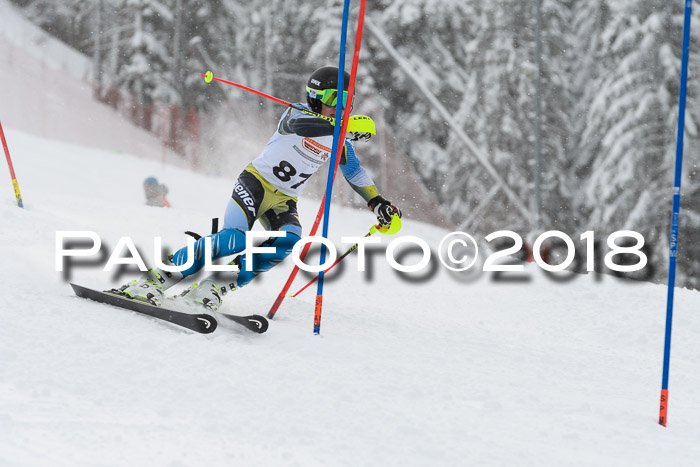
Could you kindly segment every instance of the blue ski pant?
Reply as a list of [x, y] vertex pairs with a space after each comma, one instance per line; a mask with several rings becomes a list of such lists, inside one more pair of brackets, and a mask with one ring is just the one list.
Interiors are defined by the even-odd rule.
[[[211, 260], [233, 255], [242, 252], [246, 246], [245, 232], [251, 230], [255, 221], [259, 221], [266, 230], [286, 232], [284, 237], [271, 237], [263, 242], [261, 246], [275, 247], [275, 253], [254, 253], [250, 255], [241, 255], [228, 264], [238, 264], [240, 268], [237, 278], [236, 288], [246, 285], [258, 275], [270, 269], [285, 259], [291, 252], [295, 244], [300, 240], [302, 231], [296, 207], [296, 198], [285, 195], [279, 191], [259, 174], [250, 164], [238, 178], [227, 206], [222, 230], [214, 234], [201, 238], [194, 243], [194, 264], [181, 273], [186, 277], [194, 274], [205, 266], [205, 238], [211, 238]], [[184, 247], [175, 253], [172, 260], [175, 265], [184, 265], [188, 258], [188, 249]], [[253, 261], [250, 272], [247, 267], [248, 258]], [[225, 276], [227, 273], [218, 272], [217, 277]]]

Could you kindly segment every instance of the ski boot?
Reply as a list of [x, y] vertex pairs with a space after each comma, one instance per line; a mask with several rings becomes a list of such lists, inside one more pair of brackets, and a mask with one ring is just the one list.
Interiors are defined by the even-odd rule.
[[112, 292], [124, 296], [128, 298], [145, 302], [155, 306], [161, 306], [164, 295], [164, 291], [176, 284], [185, 277], [179, 272], [168, 272], [153, 268], [138, 280], [133, 280], [117, 289], [112, 289]]
[[182, 292], [179, 296], [186, 302], [193, 305], [202, 306], [207, 309], [216, 312], [221, 305], [223, 292], [211, 279], [204, 279], [200, 284], [195, 283], [187, 289]]
[[220, 287], [222, 296], [239, 288], [238, 281], [240, 269], [239, 256], [228, 264], [231, 265], [236, 265], [239, 267], [239, 271], [224, 271], [216, 272], [205, 279], [218, 284], [225, 284]]
[[[240, 269], [240, 257], [236, 257], [229, 265], [237, 265], [239, 270], [235, 271], [222, 271], [216, 272], [209, 276], [198, 284], [194, 284], [182, 292], [179, 296], [187, 303], [205, 307], [209, 310], [216, 311], [219, 309], [222, 303], [222, 297], [238, 288], [238, 281]], [[220, 286], [217, 284], [225, 284]]]

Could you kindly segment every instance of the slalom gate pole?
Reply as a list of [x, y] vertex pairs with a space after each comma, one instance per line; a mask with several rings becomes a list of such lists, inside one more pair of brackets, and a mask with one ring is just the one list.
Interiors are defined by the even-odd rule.
[[328, 121], [334, 125], [335, 119], [303, 108], [281, 99], [241, 84], [215, 77], [213, 75], [211, 71], [206, 72], [199, 75], [204, 77], [206, 82], [216, 81], [236, 87], [245, 90], [283, 105]]
[[[360, 243], [356, 243], [335, 261], [330, 267], [323, 271], [325, 273], [329, 272], [333, 268], [358, 247]], [[294, 294], [290, 295], [291, 298], [294, 298], [318, 280], [318, 274], [315, 277], [298, 291]], [[379, 226], [373, 226], [370, 230], [364, 237], [368, 237], [372, 235], [378, 231]]]
[[[310, 111], [265, 93], [243, 85], [230, 81], [214, 77], [210, 70], [205, 73], [200, 75], [208, 82], [217, 81], [243, 89], [281, 104], [328, 121], [334, 125], [335, 119]], [[298, 266], [295, 265], [287, 281], [267, 315], [267, 318], [273, 319], [276, 313], [285, 297], [299, 270]], [[315, 236], [323, 216], [325, 201], [325, 195], [321, 202], [317, 215], [309, 236]], [[307, 243], [300, 254], [300, 260], [303, 261], [309, 251], [311, 244]], [[338, 166], [337, 162], [333, 170], [333, 177], [335, 178]]]
[[[401, 230], [402, 224], [401, 220], [395, 213], [390, 224], [386, 226], [382, 226], [378, 224], [371, 227], [368, 233], [363, 237], [368, 237], [378, 232], [389, 235], [393, 235], [397, 233]], [[355, 250], [360, 244], [356, 243], [341, 256], [327, 269], [323, 272], [325, 273], [329, 271], [334, 267], [343, 259]], [[318, 275], [302, 288], [290, 297], [293, 298], [300, 294], [304, 290], [318, 280]]]
[[[295, 265], [286, 282], [267, 315], [267, 319], [273, 319], [276, 313], [285, 297], [299, 270], [299, 267]], [[313, 237], [316, 233], [323, 215], [325, 203], [325, 195], [320, 206], [315, 220], [309, 235]], [[300, 254], [300, 261], [303, 262], [310, 248], [311, 243], [307, 243]], [[336, 164], [333, 175], [335, 178], [335, 171], [337, 171], [337, 164]]]
[[[355, 54], [353, 61], [350, 85], [348, 99], [351, 103], [354, 96], [354, 79], [359, 58], [359, 45], [361, 41], [362, 32], [364, 21], [364, 13], [366, 5], [366, 0], [362, 0], [361, 3], [356, 37]], [[290, 275], [272, 306], [267, 315], [267, 319], [273, 319], [286, 296], [300, 268], [295, 265]], [[325, 194], [320, 206], [314, 223], [310, 232], [310, 236], [314, 236], [316, 233], [324, 213], [325, 202], [327, 194]], [[300, 255], [300, 260], [303, 261], [310, 248], [311, 244], [307, 242]], [[336, 175], [340, 158], [336, 158], [332, 173], [334, 180]]]
[[671, 344], [673, 309], [673, 303], [675, 283], [677, 249], [679, 238], [679, 220], [684, 133], [686, 102], [688, 65], [691, 19], [692, 0], [685, 0], [685, 12], [683, 34], [681, 77], [679, 97], [679, 111], [674, 183], [670, 238], [669, 269], [667, 303], [662, 384], [660, 403], [659, 424], [665, 427], [667, 426], [668, 396], [668, 388]]
[[17, 205], [21, 208], [23, 208], [23, 204], [19, 187], [11, 159], [10, 155], [9, 150], [1, 123], [0, 124], [0, 136], [6, 157], [7, 162], [9, 169], [13, 187], [16, 199]]
[[[333, 132], [333, 151], [331, 155], [331, 165], [334, 166], [339, 161], [345, 146], [345, 132], [348, 126], [348, 119], [355, 91], [355, 74], [358, 70], [354, 59], [348, 87], [348, 100], [351, 105], [343, 107], [343, 99], [338, 99], [335, 109], [335, 119], [340, 121], [342, 116], [343, 125], [335, 125]], [[348, 17], [350, 13], [350, 0], [345, 0], [343, 7], [343, 21], [340, 36], [340, 53], [338, 59], [338, 96], [342, 97], [345, 90], [345, 46], [348, 30]], [[328, 227], [331, 211], [331, 200], [333, 193], [333, 175], [329, 169], [326, 187], [325, 205], [323, 209], [323, 229], [320, 233], [324, 238], [328, 238]], [[323, 271], [318, 272], [318, 288], [316, 294], [316, 305], [314, 309], [314, 334], [318, 336], [321, 332], [321, 312], [323, 308]], [[320, 264], [326, 262], [326, 247], [322, 244]], [[356, 59], [360, 48], [355, 45], [355, 57]], [[364, 13], [360, 8], [360, 23]]]

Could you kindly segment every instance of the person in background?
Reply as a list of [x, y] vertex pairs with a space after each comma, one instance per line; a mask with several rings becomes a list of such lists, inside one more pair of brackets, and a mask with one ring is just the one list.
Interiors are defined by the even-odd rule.
[[167, 186], [158, 183], [157, 179], [151, 176], [146, 178], [143, 183], [146, 199], [146, 203], [148, 206], [163, 207], [171, 207], [171, 206], [166, 197], [168, 190]]

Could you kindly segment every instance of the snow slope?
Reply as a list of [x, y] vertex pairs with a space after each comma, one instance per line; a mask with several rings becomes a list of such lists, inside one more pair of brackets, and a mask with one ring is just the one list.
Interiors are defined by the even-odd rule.
[[[211, 336], [194, 335], [153, 319], [76, 298], [61, 273], [55, 271], [55, 231], [92, 230], [100, 234], [110, 253], [120, 236], [131, 236], [147, 258], [152, 258], [152, 236], [161, 235], [166, 245], [177, 247], [184, 243], [183, 230], [208, 231], [211, 217], [222, 216], [236, 174], [216, 179], [129, 156], [43, 139], [8, 128], [7, 135], [26, 208], [16, 208], [8, 179], [0, 199], [0, 282], [3, 286], [0, 320], [0, 465], [16, 466], [365, 465], [530, 465], [535, 466], [698, 465], [700, 429], [700, 341], [699, 294], [677, 290], [668, 429], [657, 425], [666, 294], [665, 287], [583, 275], [559, 285], [529, 266], [529, 282], [497, 283], [483, 273], [470, 280], [449, 274], [440, 265], [432, 276], [420, 282], [402, 281], [378, 254], [373, 260], [372, 280], [356, 272], [356, 256], [349, 257], [341, 278], [327, 283], [321, 337], [312, 335], [314, 290], [287, 300], [264, 336], [224, 324]], [[224, 311], [243, 314], [267, 312], [291, 267], [289, 260], [253, 284], [226, 297]], [[363, 235], [372, 221], [370, 214], [333, 205], [330, 235], [342, 251], [340, 235]], [[144, 206], [141, 181], [154, 173], [170, 187], [172, 210]], [[90, 286], [106, 287], [123, 283], [134, 274], [117, 277], [94, 266], [73, 267], [70, 280]], [[418, 235], [436, 249], [444, 231], [405, 219], [402, 235]], [[300, 214], [307, 234], [318, 206], [316, 201], [300, 200]]]

